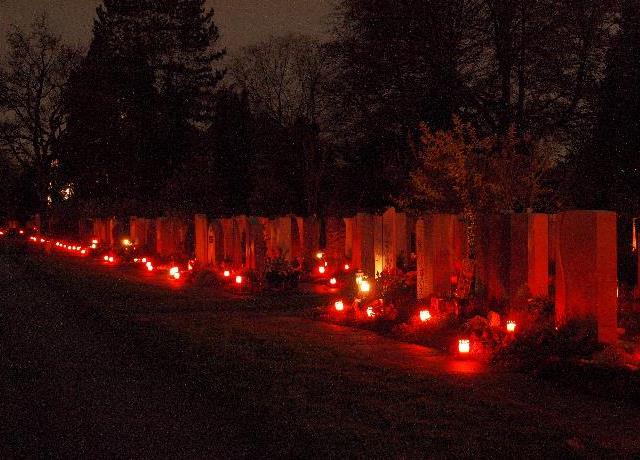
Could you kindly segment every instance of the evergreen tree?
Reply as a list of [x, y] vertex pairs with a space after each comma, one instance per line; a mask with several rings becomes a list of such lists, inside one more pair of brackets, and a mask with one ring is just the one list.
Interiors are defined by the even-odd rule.
[[607, 65], [601, 91], [599, 114], [597, 126], [591, 142], [584, 146], [575, 164], [575, 178], [574, 182], [575, 202], [578, 206], [599, 209], [612, 209], [624, 212], [638, 212], [640, 208], [640, 36], [640, 2], [636, 0], [627, 0], [622, 3], [619, 32], [608, 54]]
[[204, 11], [204, 0], [106, 0], [98, 9], [91, 46], [67, 96], [67, 108], [70, 114], [69, 131], [65, 145], [68, 174], [78, 178], [77, 196], [105, 213], [154, 213], [152, 206], [191, 152], [202, 130], [210, 122], [212, 114], [207, 102], [223, 73], [213, 67], [223, 53], [213, 50], [219, 35], [213, 20], [213, 11]]

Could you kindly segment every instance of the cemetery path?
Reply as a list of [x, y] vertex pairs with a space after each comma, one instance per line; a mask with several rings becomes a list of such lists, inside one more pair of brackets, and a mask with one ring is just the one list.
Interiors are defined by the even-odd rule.
[[309, 321], [283, 309], [268, 310], [237, 301], [212, 299], [153, 286], [135, 285], [104, 273], [91, 273], [72, 263], [0, 254], [0, 448], [2, 458], [21, 456], [164, 457], [180, 458], [209, 457], [335, 456], [434, 457], [506, 456], [511, 457], [606, 456], [631, 456], [640, 454], [640, 412], [636, 409], [521, 375], [493, 373], [474, 363], [449, 359], [425, 348], [379, 337], [369, 332]]

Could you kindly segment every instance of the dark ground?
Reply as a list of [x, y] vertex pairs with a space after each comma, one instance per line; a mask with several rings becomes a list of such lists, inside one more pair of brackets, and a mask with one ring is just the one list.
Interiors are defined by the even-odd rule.
[[4, 249], [0, 259], [0, 457], [267, 457], [280, 456], [333, 457], [561, 457], [640, 457], [640, 408], [630, 404], [608, 400], [522, 375], [493, 373], [476, 364], [447, 358], [423, 347], [396, 342], [367, 332], [306, 320], [299, 306], [315, 302], [306, 295], [295, 298], [271, 297], [258, 301], [229, 297], [217, 301], [206, 290], [176, 290], [157, 284], [131, 282], [136, 278], [78, 261], [47, 258]]

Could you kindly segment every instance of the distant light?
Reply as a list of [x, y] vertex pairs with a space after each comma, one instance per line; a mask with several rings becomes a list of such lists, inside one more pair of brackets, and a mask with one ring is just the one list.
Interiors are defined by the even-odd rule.
[[337, 283], [337, 282], [336, 278], [331, 278], [329, 282], [332, 285], [336, 285]]
[[344, 270], [346, 271], [350, 270], [350, 266], [349, 264], [345, 264], [344, 266]]
[[46, 242], [44, 241], [46, 240], [41, 238], [40, 241], [42, 243]]
[[24, 230], [19, 230], [19, 234], [22, 234], [20, 235], [24, 234]]
[[83, 248], [80, 252], [82, 253], [80, 254], [84, 254], [82, 255], [86, 254], [86, 250], [84, 249]]
[[133, 259], [134, 263], [136, 263], [140, 260], [137, 258], [135, 258]]
[[368, 306], [366, 312], [368, 317], [374, 317], [375, 315], [375, 314], [374, 310], [372, 306]]
[[464, 354], [468, 354], [470, 351], [470, 341], [467, 339], [460, 339], [458, 342], [458, 349], [459, 353]]
[[514, 332], [516, 328], [516, 322], [514, 321], [507, 321], [506, 326], [507, 331], [510, 332]]
[[93, 245], [97, 245], [99, 241], [97, 239], [93, 239], [92, 242]]
[[128, 239], [123, 239], [122, 241], [122, 245], [125, 246], [131, 246], [132, 244], [130, 240]]
[[193, 270], [193, 266], [190, 261], [188, 264], [188, 270], [191, 271]]
[[104, 261], [109, 261], [109, 256], [107, 255], [106, 254], [103, 258]]
[[243, 283], [243, 277], [238, 275], [238, 276], [235, 277], [235, 283], [239, 285]]
[[431, 319], [431, 315], [429, 310], [421, 310], [419, 313], [420, 320], [423, 322], [429, 321]]
[[322, 259], [324, 256], [325, 255], [321, 252], [317, 252], [316, 254], [316, 258], [318, 259]]
[[141, 259], [141, 262], [146, 264], [148, 262], [146, 257], [145, 257]]
[[371, 287], [369, 282], [365, 280], [363, 280], [360, 284], [359, 288], [361, 292], [366, 293], [370, 292]]
[[343, 311], [344, 309], [344, 304], [342, 300], [339, 300], [334, 303], [335, 310], [338, 311]]
[[360, 286], [362, 283], [364, 279], [363, 275], [359, 274], [358, 274], [355, 279], [357, 285]]
[[148, 271], [153, 271], [154, 268], [151, 262], [152, 261], [147, 261], [146, 263], [146, 267]]
[[108, 258], [108, 261], [111, 263], [115, 262], [114, 261], [114, 256], [113, 258], [112, 256]]
[[324, 274], [326, 270], [325, 266], [321, 266], [317, 268], [319, 269], [318, 270], [320, 274]]
[[225, 270], [223, 274], [224, 277], [230, 277], [231, 274], [229, 270]]
[[97, 248], [97, 244], [96, 243], [92, 243], [91, 247], [92, 249], [96, 249]]

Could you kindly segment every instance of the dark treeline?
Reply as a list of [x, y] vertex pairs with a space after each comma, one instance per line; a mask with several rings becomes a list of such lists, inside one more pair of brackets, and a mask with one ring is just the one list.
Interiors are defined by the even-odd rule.
[[587, 207], [638, 213], [640, 200], [639, 150], [640, 137], [640, 1], [505, 0], [340, 0], [332, 38], [324, 42], [301, 35], [278, 36], [226, 56], [219, 45], [214, 13], [204, 8], [204, 0], [105, 0], [97, 12], [92, 41], [86, 54], [69, 48], [46, 29], [45, 19], [38, 20], [29, 33], [15, 29], [9, 34], [10, 52], [0, 74], [0, 133], [2, 180], [0, 192], [6, 215], [72, 209], [84, 215], [148, 215], [201, 212], [213, 215], [248, 214], [342, 214], [394, 205], [461, 212], [542, 210]]

